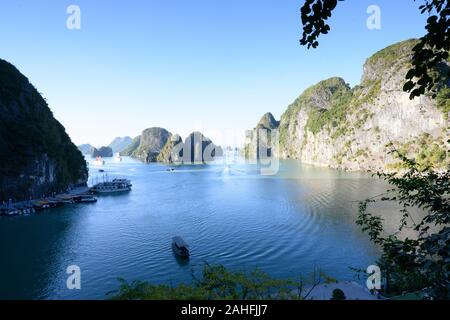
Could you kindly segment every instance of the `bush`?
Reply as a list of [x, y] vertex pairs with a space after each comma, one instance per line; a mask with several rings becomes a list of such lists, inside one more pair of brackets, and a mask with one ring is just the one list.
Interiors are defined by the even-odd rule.
[[332, 297], [331, 300], [346, 300], [346, 297], [344, 293], [341, 289], [334, 289], [332, 293]]

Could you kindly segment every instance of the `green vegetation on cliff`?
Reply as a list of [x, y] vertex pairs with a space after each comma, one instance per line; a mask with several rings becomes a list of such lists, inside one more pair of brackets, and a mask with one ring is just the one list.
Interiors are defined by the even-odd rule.
[[352, 92], [348, 86], [342, 81], [338, 81], [335, 85], [336, 77], [317, 84], [325, 87], [322, 89], [328, 89], [332, 93], [329, 99], [329, 106], [323, 109], [313, 108], [310, 112], [306, 126], [313, 134], [317, 134], [319, 132], [325, 127], [339, 128], [346, 121], [347, 109], [348, 105], [352, 98]]
[[[410, 144], [410, 156], [416, 159], [420, 165], [436, 167], [445, 166], [448, 161], [443, 152], [444, 147], [440, 141], [448, 141], [448, 123], [442, 122], [442, 113], [447, 122], [450, 110], [449, 65], [442, 62], [435, 71], [439, 74], [440, 88], [435, 100], [429, 95], [413, 100], [407, 99], [408, 94], [403, 91], [405, 76], [411, 66], [412, 50], [419, 40], [411, 39], [390, 46], [377, 52], [366, 60], [360, 85], [350, 88], [342, 78], [330, 78], [308, 88], [293, 102], [281, 116], [279, 127], [280, 139], [280, 157], [299, 159], [309, 163], [351, 170], [378, 170], [391, 169], [394, 160], [387, 156], [384, 146], [391, 141], [397, 140], [395, 145]], [[433, 133], [426, 144], [420, 144], [419, 136], [425, 132]], [[247, 145], [246, 149], [251, 150], [251, 146]]]
[[122, 151], [119, 153], [123, 156], [131, 156], [134, 151], [139, 147], [140, 143], [141, 136], [136, 136], [138, 137], [133, 138], [131, 143]]
[[0, 59], [0, 159], [1, 163], [0, 170], [0, 199], [7, 199], [13, 197], [18, 199], [27, 198], [37, 193], [64, 190], [68, 185], [85, 182], [87, 178], [87, 170], [86, 163], [81, 153], [71, 141], [64, 128], [54, 117], [46, 102], [39, 93], [29, 82], [12, 64]]
[[436, 99], [438, 108], [445, 114], [447, 120], [448, 118], [448, 114], [450, 111], [450, 88], [446, 87], [442, 89], [441, 89], [437, 95]]
[[327, 125], [334, 127], [341, 125], [345, 120], [345, 115], [346, 107], [352, 96], [352, 91], [342, 78], [333, 77], [310, 87], [303, 92], [288, 108], [281, 118], [279, 129], [280, 137], [280, 145], [285, 146], [295, 133], [297, 116], [301, 109], [309, 116], [305, 127], [315, 135]]

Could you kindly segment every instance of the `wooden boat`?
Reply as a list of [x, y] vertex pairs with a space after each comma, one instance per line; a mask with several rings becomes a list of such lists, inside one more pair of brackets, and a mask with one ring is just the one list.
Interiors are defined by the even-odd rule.
[[190, 254], [189, 250], [189, 246], [187, 244], [181, 237], [177, 236], [172, 239], [172, 248], [175, 254], [183, 258], [189, 258]]
[[79, 195], [81, 196], [74, 197], [75, 204], [76, 203], [96, 203], [98, 199], [91, 195]]

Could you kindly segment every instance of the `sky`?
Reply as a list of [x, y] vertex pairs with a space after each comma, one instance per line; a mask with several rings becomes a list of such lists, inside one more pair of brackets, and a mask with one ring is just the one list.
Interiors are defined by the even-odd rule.
[[[95, 146], [107, 145], [117, 136], [137, 136], [147, 127], [161, 127], [185, 137], [194, 130], [201, 130], [216, 143], [226, 145], [240, 145], [244, 140], [244, 131], [254, 127], [263, 114], [270, 111], [278, 119], [286, 109], [306, 88], [332, 76], [340, 76], [353, 86], [359, 83], [364, 62], [373, 53], [393, 43], [424, 35], [426, 17], [417, 10], [422, 1], [404, 0], [347, 0], [340, 2], [330, 22], [332, 31], [321, 39], [319, 49], [309, 50], [299, 45], [301, 35], [300, 8], [304, 1], [284, 0], [95, 0], [18, 0], [12, 1], [0, 0], [0, 57], [14, 64], [46, 98], [52, 111], [76, 144], [89, 143]], [[366, 11], [370, 5], [377, 5], [381, 10], [381, 30], [368, 30], [366, 22], [370, 15]], [[67, 29], [67, 7], [77, 5], [81, 11], [81, 29]]]

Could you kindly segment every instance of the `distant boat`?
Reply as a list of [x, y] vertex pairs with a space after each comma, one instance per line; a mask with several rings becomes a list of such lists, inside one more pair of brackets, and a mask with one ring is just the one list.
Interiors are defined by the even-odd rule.
[[172, 239], [172, 248], [175, 254], [183, 258], [189, 258], [190, 254], [189, 250], [189, 246], [187, 244], [181, 237], [177, 236]]
[[93, 164], [97, 166], [101, 166], [105, 164], [105, 161], [100, 157], [96, 157], [96, 158], [93, 162]]
[[116, 153], [114, 157], [114, 161], [116, 162], [120, 162], [122, 161], [122, 157], [121, 157], [120, 153]]
[[106, 170], [102, 169], [97, 170], [102, 173], [105, 172], [105, 171]]

